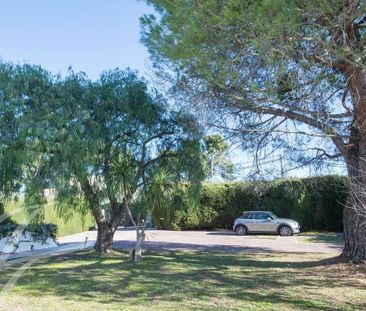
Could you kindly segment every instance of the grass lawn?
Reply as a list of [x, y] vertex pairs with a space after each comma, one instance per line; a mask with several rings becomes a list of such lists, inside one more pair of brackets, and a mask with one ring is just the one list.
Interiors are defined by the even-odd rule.
[[[366, 267], [350, 265], [340, 258], [324, 254], [262, 254], [203, 252], [147, 252], [143, 262], [139, 264], [129, 263], [126, 252], [117, 252], [108, 256], [97, 256], [91, 250], [51, 258], [41, 259], [25, 270], [15, 286], [0, 298], [0, 310], [7, 310], [186, 310], [317, 310], [366, 310]], [[3, 285], [18, 271], [21, 264], [15, 264], [2, 270], [0, 277], [0, 284]]]

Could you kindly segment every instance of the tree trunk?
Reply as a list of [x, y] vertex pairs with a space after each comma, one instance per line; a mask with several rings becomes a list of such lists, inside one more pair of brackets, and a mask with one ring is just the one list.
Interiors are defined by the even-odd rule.
[[97, 223], [98, 229], [97, 236], [97, 240], [94, 246], [95, 251], [100, 254], [105, 253], [111, 253], [113, 249], [113, 240], [114, 232], [111, 227], [107, 222], [99, 222]]
[[346, 159], [349, 179], [349, 191], [347, 204], [344, 210], [343, 222], [344, 222], [345, 245], [343, 253], [349, 260], [355, 263], [366, 263], [366, 135], [363, 135], [364, 131], [354, 126], [351, 132], [351, 143], [348, 152], [348, 156]]
[[143, 232], [139, 232], [138, 230], [137, 237], [137, 241], [134, 248], [130, 250], [129, 256], [131, 261], [135, 263], [138, 262], [142, 261], [142, 254], [143, 244], [145, 239], [145, 235]]
[[[365, 216], [358, 212], [359, 206], [352, 206], [346, 207], [344, 211], [344, 222], [345, 244], [343, 253], [348, 259], [354, 263], [366, 263], [366, 235]], [[353, 199], [352, 198], [350, 203], [352, 204]], [[361, 208], [365, 208], [364, 204]]]

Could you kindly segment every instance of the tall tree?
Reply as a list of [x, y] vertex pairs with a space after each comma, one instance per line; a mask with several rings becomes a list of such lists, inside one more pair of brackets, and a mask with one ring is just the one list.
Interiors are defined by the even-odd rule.
[[[55, 76], [37, 66], [26, 65], [18, 66], [0, 62], [0, 193], [4, 197], [19, 189], [22, 184], [25, 191], [27, 206], [36, 203], [39, 208], [46, 201], [42, 194], [45, 187], [53, 187], [57, 189], [57, 206], [61, 215], [72, 213], [73, 209], [92, 212], [98, 227], [97, 241], [95, 247], [97, 252], [103, 253], [112, 251], [113, 236], [124, 216], [130, 209], [130, 205], [146, 192], [158, 168], [165, 162], [170, 163], [174, 160], [175, 165], [169, 167], [178, 179], [199, 181], [201, 173], [200, 160], [194, 156], [200, 152], [200, 131], [194, 119], [188, 114], [171, 110], [162, 96], [152, 89], [133, 72], [116, 70], [103, 73], [98, 81], [92, 82], [85, 75], [71, 72], [65, 79]], [[104, 212], [107, 206], [110, 212]]]
[[9, 90], [11, 90], [9, 75], [9, 71], [3, 66], [0, 70], [0, 85], [1, 89], [0, 96], [0, 168], [0, 204], [3, 204], [2, 200], [15, 190], [20, 173], [20, 166], [19, 155], [16, 151], [19, 135], [19, 123], [16, 116], [16, 106], [11, 97]]
[[[54, 85], [54, 96], [47, 114], [41, 115], [42, 121], [36, 127], [41, 146], [40, 150], [48, 156], [43, 160], [49, 172], [49, 180], [57, 189], [57, 199], [61, 207], [68, 207], [69, 202], [82, 200], [85, 204], [79, 204], [80, 208], [90, 208], [98, 226], [98, 234], [95, 249], [100, 253], [112, 251], [113, 236], [134, 199], [141, 194], [151, 174], [163, 160], [174, 157], [179, 159], [187, 144], [198, 145], [199, 130], [190, 116], [182, 113], [170, 111], [164, 99], [155, 90], [149, 90], [145, 81], [137, 77], [134, 72], [116, 70], [103, 73], [98, 81], [92, 82], [82, 74], [71, 73], [67, 78], [57, 81]], [[103, 207], [107, 204], [111, 213], [103, 213]]]
[[218, 175], [225, 180], [234, 180], [234, 165], [228, 156], [229, 145], [225, 139], [219, 134], [212, 134], [204, 137], [204, 153], [206, 160], [206, 167], [207, 173], [206, 178], [213, 180], [214, 175]]
[[[228, 0], [188, 1], [148, 0], [159, 14], [159, 18], [152, 15], [142, 17], [143, 41], [148, 47], [156, 68], [167, 77], [175, 81], [175, 89], [186, 99], [191, 96], [192, 101], [219, 113], [220, 123], [214, 122], [217, 127], [228, 129], [241, 135], [248, 146], [258, 150], [260, 146], [287, 147], [293, 152], [299, 151], [302, 158], [307, 154], [306, 162], [341, 158], [345, 162], [350, 180], [350, 196], [344, 214], [345, 245], [343, 254], [355, 262], [366, 262], [366, 254], [366, 87], [365, 56], [366, 30], [366, 7], [364, 1], [358, 0], [305, 1], [267, 0]], [[316, 138], [323, 138], [324, 147], [311, 141]]]
[[[38, 124], [39, 119], [34, 118], [35, 114], [40, 115], [45, 111], [44, 98], [52, 99], [52, 91], [50, 88], [52, 78], [49, 73], [36, 66], [15, 66], [9, 63], [1, 62], [0, 65], [0, 198], [3, 199], [20, 190], [22, 185], [26, 185], [26, 197], [27, 203], [42, 203], [41, 197], [38, 192], [32, 191], [35, 185], [42, 183], [45, 171], [38, 165], [43, 155], [37, 151], [37, 146], [40, 142], [35, 139], [34, 124]], [[32, 116], [30, 116], [30, 111], [32, 111]], [[35, 215], [36, 211], [31, 211]]]
[[[170, 198], [173, 191], [174, 183], [173, 175], [172, 175], [164, 168], [160, 166], [150, 173], [151, 175], [148, 182], [146, 183], [142, 193], [139, 197], [137, 201], [134, 202], [135, 207], [135, 211], [138, 210], [139, 214], [145, 216], [139, 227], [138, 221], [133, 218], [132, 213], [128, 210], [130, 216], [136, 231], [136, 245], [131, 251], [130, 255], [133, 262], [139, 262], [142, 258], [142, 248], [146, 235], [145, 230], [149, 224], [151, 225], [153, 213], [160, 215], [165, 212], [168, 207], [168, 201]], [[158, 222], [160, 220], [155, 217]], [[159, 226], [161, 224], [155, 224]]]

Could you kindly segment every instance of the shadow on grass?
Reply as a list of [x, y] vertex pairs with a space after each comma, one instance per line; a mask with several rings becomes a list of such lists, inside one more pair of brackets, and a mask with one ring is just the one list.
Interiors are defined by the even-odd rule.
[[[266, 252], [274, 254], [282, 253], [289, 249], [290, 252], [295, 253], [301, 250], [304, 254], [308, 252], [314, 253], [321, 252], [327, 253], [336, 251], [340, 253], [342, 249], [342, 245], [329, 243], [325, 248], [313, 248], [309, 242], [306, 248], [293, 243], [294, 247], [289, 247], [286, 243], [287, 236], [280, 241], [273, 238], [269, 238], [269, 242], [274, 242], [272, 243], [264, 245], [259, 243], [257, 246], [245, 244], [241, 245], [227, 245], [219, 243], [215, 244], [200, 243], [194, 244], [191, 243], [177, 242], [149, 241], [144, 245], [145, 249], [157, 251], [174, 251], [187, 250], [196, 251], [219, 252], [227, 252], [236, 253], [240, 252], [255, 253], [259, 253]], [[115, 249], [126, 250], [132, 248], [136, 243], [132, 241], [123, 241], [119, 240], [114, 242]], [[247, 239], [259, 240], [255, 235]]]
[[[118, 251], [108, 256], [99, 256], [90, 250], [67, 255], [44, 259], [25, 273], [18, 283], [16, 288], [22, 295], [45, 296], [49, 295], [72, 299], [87, 301], [91, 299], [108, 304], [122, 304], [147, 305], [152, 300], [170, 301], [178, 303], [191, 300], [209, 301], [217, 299], [227, 300], [238, 306], [244, 303], [255, 303], [259, 305], [284, 306], [293, 310], [309, 309], [314, 310], [330, 310], [328, 301], [335, 288], [343, 288], [345, 292], [352, 289], [364, 289], [364, 285], [354, 278], [351, 271], [366, 274], [364, 267], [359, 268], [348, 265], [343, 257], [324, 258], [325, 255], [287, 254], [271, 254], [219, 253], [199, 251], [181, 252], [168, 251], [164, 252], [147, 251], [143, 262], [136, 264], [129, 263], [127, 253]], [[15, 266], [4, 270], [0, 276], [0, 283], [4, 283], [18, 267]], [[344, 310], [344, 305], [332, 306], [332, 310]], [[329, 291], [323, 296], [317, 292], [317, 288]], [[361, 310], [366, 309], [366, 302], [360, 306]], [[348, 301], [346, 306], [351, 307], [353, 302]], [[200, 309], [207, 308], [201, 305]], [[321, 272], [322, 278], [318, 277]]]

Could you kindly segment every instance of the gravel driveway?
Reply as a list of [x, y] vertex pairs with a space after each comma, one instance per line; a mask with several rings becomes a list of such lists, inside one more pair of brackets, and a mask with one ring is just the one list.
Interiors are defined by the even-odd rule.
[[[154, 230], [147, 230], [147, 240], [145, 244], [145, 249], [164, 250], [204, 250], [227, 251], [266, 252], [302, 252], [339, 253], [342, 249], [342, 245], [333, 243], [305, 242], [295, 236], [287, 237], [258, 235], [238, 236], [229, 231], [176, 231]], [[114, 247], [121, 249], [129, 249], [134, 245], [135, 237], [135, 231], [131, 230], [122, 229], [115, 232], [114, 243]], [[63, 244], [69, 244], [85, 242], [86, 236], [89, 243], [96, 240], [96, 230], [82, 233], [65, 237], [59, 238], [59, 242]]]

